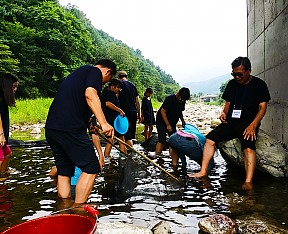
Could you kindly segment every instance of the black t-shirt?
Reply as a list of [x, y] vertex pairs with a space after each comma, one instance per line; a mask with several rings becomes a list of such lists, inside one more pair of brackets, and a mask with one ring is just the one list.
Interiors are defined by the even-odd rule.
[[105, 88], [102, 93], [101, 101], [102, 105], [102, 108], [106, 119], [108, 123], [112, 126], [114, 125], [114, 121], [115, 119], [120, 113], [116, 111], [111, 109], [106, 106], [106, 102], [110, 102], [115, 105], [115, 106], [120, 107], [118, 98], [117, 97], [115, 93], [107, 88]]
[[77, 69], [73, 72], [64, 80], [60, 86], [56, 95], [50, 107], [47, 118], [45, 127], [49, 129], [61, 130], [62, 131], [75, 132], [82, 131], [87, 129], [89, 120], [92, 114], [85, 97], [85, 92], [88, 87], [92, 87], [97, 90], [99, 96], [102, 86], [102, 74], [100, 69], [96, 67], [90, 65], [86, 65]]
[[[225, 101], [230, 102], [230, 106], [227, 115], [227, 121], [239, 121], [243, 123], [249, 123], [249, 124], [253, 121], [257, 114], [259, 110], [259, 104], [262, 102], [266, 102], [268, 103], [271, 98], [269, 92], [268, 88], [265, 82], [259, 78], [252, 76], [251, 81], [245, 85], [241, 85], [237, 83], [235, 79], [230, 80], [227, 85], [222, 97]], [[232, 108], [241, 109], [241, 116], [239, 119], [235, 118], [231, 118], [233, 110]]]
[[182, 113], [185, 109], [185, 102], [183, 103], [178, 102], [175, 94], [173, 94], [166, 97], [162, 105], [158, 111], [156, 117], [156, 124], [166, 126], [161, 114], [161, 110], [163, 107], [166, 111], [166, 114], [169, 122], [172, 127], [175, 127]]
[[122, 80], [122, 91], [119, 93], [119, 97], [118, 97], [121, 109], [125, 112], [137, 112], [136, 101], [136, 97], [139, 96], [136, 86], [134, 84], [127, 80]]
[[145, 95], [142, 99], [142, 106], [141, 104], [142, 109], [142, 113], [144, 117], [144, 123], [149, 124], [155, 125], [153, 124], [155, 124], [155, 120], [154, 116], [152, 103], [150, 99], [148, 99]]

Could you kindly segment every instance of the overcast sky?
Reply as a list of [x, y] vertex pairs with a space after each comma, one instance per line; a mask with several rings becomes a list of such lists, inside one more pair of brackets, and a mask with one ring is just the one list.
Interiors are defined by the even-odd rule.
[[231, 72], [231, 63], [233, 59], [239, 56], [247, 56], [247, 19], [246, 0], [136, 0], [59, 0], [60, 4], [65, 5], [69, 3], [77, 6], [79, 10], [83, 11], [97, 29], [101, 29], [113, 37], [125, 43], [132, 48], [141, 50], [143, 56], [151, 61], [173, 77], [175, 81], [181, 84], [188, 82], [204, 80], [229, 73]]

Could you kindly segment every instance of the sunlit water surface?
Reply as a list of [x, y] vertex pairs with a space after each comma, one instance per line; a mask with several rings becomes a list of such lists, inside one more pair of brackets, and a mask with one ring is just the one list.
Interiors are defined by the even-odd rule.
[[[126, 165], [126, 156], [118, 154], [117, 150], [112, 150], [110, 161], [107, 161], [103, 173], [98, 176], [88, 202], [92, 205], [97, 205], [100, 212], [99, 222], [108, 222], [123, 221], [127, 223], [151, 228], [158, 222], [163, 220], [169, 222], [172, 233], [199, 233], [198, 223], [199, 219], [215, 213], [222, 213], [234, 218], [244, 215], [260, 214], [268, 218], [281, 228], [287, 229], [288, 213], [288, 183], [286, 178], [276, 178], [258, 173], [255, 176], [255, 187], [253, 193], [247, 193], [241, 190], [241, 185], [245, 176], [244, 169], [237, 169], [227, 165], [219, 153], [216, 157], [216, 166], [210, 174], [209, 180], [199, 181], [195, 180], [187, 181], [185, 176], [179, 176], [185, 182], [185, 186], [178, 183], [140, 156], [132, 152], [130, 153], [136, 163], [131, 173], [136, 179], [135, 189], [125, 190], [119, 182], [120, 174], [125, 186], [127, 182], [127, 175], [131, 165]], [[24, 147], [13, 148], [14, 156], [10, 164], [10, 175], [5, 182], [0, 182], [0, 231], [19, 223], [46, 215], [61, 209], [62, 203], [58, 198], [54, 180], [49, 177], [48, 173], [53, 164], [53, 156], [48, 146], [28, 146]], [[170, 173], [174, 173], [170, 168], [171, 158], [166, 150], [161, 161], [154, 160], [163, 166]], [[190, 172], [199, 170], [199, 166], [190, 160], [188, 166]], [[136, 144], [135, 149], [143, 152], [140, 145]], [[238, 201], [231, 205], [231, 198]]]

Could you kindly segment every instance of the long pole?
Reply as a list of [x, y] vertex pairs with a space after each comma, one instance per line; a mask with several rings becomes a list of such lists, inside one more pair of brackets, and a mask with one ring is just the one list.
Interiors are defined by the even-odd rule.
[[143, 157], [148, 161], [164, 172], [172, 178], [178, 182], [182, 184], [183, 184], [183, 182], [173, 175], [167, 171], [162, 167], [158, 164], [152, 160], [144, 154], [138, 151], [124, 141], [115, 136], [113, 137], [119, 142], [123, 144], [138, 154]]
[[[124, 141], [115, 136], [114, 135], [114, 139], [115, 139], [119, 142], [123, 144], [138, 154], [143, 157], [148, 161], [161, 170], [172, 178], [179, 183], [183, 185], [184, 183], [176, 177], [167, 171], [162, 167], [158, 164], [152, 160], [144, 154], [138, 151]], [[98, 130], [96, 129], [97, 132], [100, 136], [102, 138], [106, 141], [113, 146], [122, 153], [125, 154], [125, 153], [121, 151], [121, 149], [114, 144], [109, 141], [106, 136], [105, 137], [100, 126], [98, 124], [97, 126]]]

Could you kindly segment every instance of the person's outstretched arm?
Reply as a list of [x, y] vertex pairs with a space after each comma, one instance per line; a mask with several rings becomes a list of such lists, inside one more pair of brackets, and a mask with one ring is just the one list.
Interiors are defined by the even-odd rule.
[[96, 90], [94, 88], [90, 87], [88, 87], [85, 92], [85, 95], [87, 103], [92, 112], [96, 117], [101, 127], [104, 134], [108, 136], [114, 137], [114, 128], [107, 122], [101, 107], [101, 103], [98, 95]]

